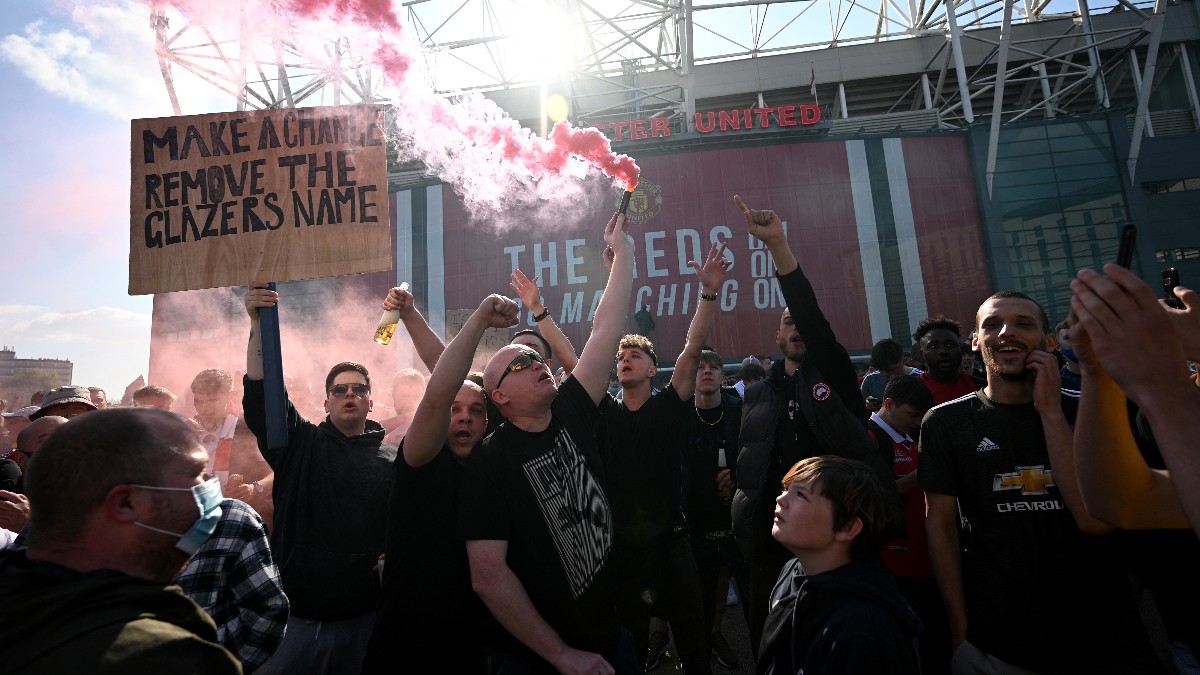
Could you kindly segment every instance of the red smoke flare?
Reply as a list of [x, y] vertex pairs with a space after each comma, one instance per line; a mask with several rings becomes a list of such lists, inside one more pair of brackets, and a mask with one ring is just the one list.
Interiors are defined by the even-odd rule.
[[[613, 153], [609, 140], [604, 133], [594, 128], [573, 128], [566, 122], [557, 122], [549, 137], [557, 153], [570, 153], [581, 157], [602, 169], [607, 176], [626, 182], [626, 190], [633, 190], [637, 185], [640, 169], [633, 159], [626, 155]], [[562, 162], [566, 161], [564, 156]]]

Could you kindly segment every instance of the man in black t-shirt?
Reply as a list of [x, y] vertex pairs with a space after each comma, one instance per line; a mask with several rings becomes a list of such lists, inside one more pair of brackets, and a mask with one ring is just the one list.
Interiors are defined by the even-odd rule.
[[612, 353], [618, 343], [631, 293], [633, 246], [624, 216], [614, 215], [605, 228], [605, 241], [615, 251], [612, 272], [594, 318], [592, 333], [572, 374], [559, 387], [538, 353], [522, 345], [508, 345], [497, 352], [484, 371], [484, 385], [506, 420], [473, 454], [465, 475], [460, 502], [458, 535], [466, 541], [473, 587], [507, 633], [496, 646], [498, 667], [533, 673], [572, 672], [612, 673], [641, 672], [627, 635], [622, 638], [612, 597], [610, 561], [613, 543], [613, 517], [594, 440], [601, 398], [605, 396]]
[[[732, 531], [731, 504], [736, 481], [733, 471], [737, 460], [742, 401], [735, 390], [721, 388], [723, 366], [721, 356], [710, 349], [701, 353], [697, 374], [694, 406], [689, 406], [684, 425], [684, 510], [688, 525], [691, 546], [700, 580], [705, 625], [711, 633], [712, 650], [720, 663], [727, 668], [739, 668], [736, 652], [730, 647], [721, 629], [727, 598], [725, 591], [730, 575], [735, 579], [739, 598], [749, 598], [749, 571]], [[748, 622], [748, 602], [740, 602], [741, 608]]]
[[604, 399], [598, 434], [614, 516], [614, 554], [619, 581], [618, 601], [623, 624], [633, 633], [639, 656], [645, 657], [649, 619], [652, 614], [671, 622], [684, 667], [690, 674], [703, 675], [709, 672], [709, 648], [703, 618], [700, 587], [681, 511], [682, 426], [691, 413], [689, 402], [693, 394], [699, 357], [709, 332], [718, 294], [731, 261], [724, 257], [724, 245], [713, 244], [703, 265], [693, 261], [689, 263], [698, 273], [702, 289], [682, 353], [678, 356], [669, 386], [655, 396], [650, 385], [659, 365], [652, 341], [641, 335], [624, 335], [616, 349], [617, 373], [622, 389], [622, 400]]
[[1026, 295], [1011, 291], [994, 294], [978, 310], [973, 346], [982, 356], [988, 373], [985, 389], [933, 408], [924, 419], [920, 438], [919, 485], [927, 493], [927, 531], [933, 572], [945, 602], [956, 649], [952, 666], [955, 673], [1070, 672], [1154, 672], [1155, 664], [1123, 578], [1113, 564], [1107, 538], [1086, 535], [1107, 533], [1112, 528], [1089, 516], [1084, 508], [1072, 455], [1072, 428], [1076, 399], [1059, 387], [1054, 335], [1042, 307]]
[[516, 322], [517, 305], [499, 294], [486, 297], [441, 354], [398, 452], [390, 500], [382, 595], [374, 629], [364, 660], [363, 673], [389, 673], [398, 671], [472, 673], [483, 672], [483, 653], [480, 647], [486, 611], [472, 589], [465, 545], [455, 536], [460, 484], [468, 458], [483, 435], [487, 420], [483, 388], [465, 379], [480, 339], [487, 328], [506, 328]]

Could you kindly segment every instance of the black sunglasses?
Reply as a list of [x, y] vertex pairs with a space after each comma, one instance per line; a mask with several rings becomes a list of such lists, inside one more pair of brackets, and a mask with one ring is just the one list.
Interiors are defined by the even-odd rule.
[[512, 361], [508, 365], [493, 389], [498, 389], [509, 373], [517, 372], [530, 367], [535, 361], [544, 364], [545, 360], [538, 352], [523, 352]]
[[331, 387], [328, 393], [333, 397], [345, 397], [349, 391], [356, 397], [366, 397], [370, 392], [370, 388], [365, 384], [338, 384]]

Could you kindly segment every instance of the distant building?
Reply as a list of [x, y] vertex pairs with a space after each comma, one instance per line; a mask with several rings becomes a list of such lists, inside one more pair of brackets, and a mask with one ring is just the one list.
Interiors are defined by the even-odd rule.
[[11, 407], [18, 407], [17, 402], [27, 406], [30, 394], [45, 387], [35, 383], [33, 376], [38, 373], [48, 374], [47, 380], [53, 379], [56, 386], [71, 384], [73, 376], [73, 364], [70, 360], [42, 358], [32, 359], [18, 358], [14, 348], [3, 346], [0, 350], [0, 397], [9, 401]]

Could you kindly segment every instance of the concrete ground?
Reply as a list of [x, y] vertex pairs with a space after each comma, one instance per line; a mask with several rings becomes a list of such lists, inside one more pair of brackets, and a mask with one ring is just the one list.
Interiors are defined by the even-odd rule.
[[[747, 624], [741, 606], [727, 606], [722, 623], [722, 631], [728, 643], [738, 653], [739, 667], [734, 669], [726, 668], [720, 665], [714, 656], [709, 659], [714, 675], [740, 674], [753, 675], [755, 671]], [[679, 662], [673, 641], [668, 646], [659, 664], [655, 669], [646, 672], [655, 674], [680, 673], [685, 672]]]
[[[728, 606], [723, 618], [722, 630], [729, 644], [737, 651], [740, 667], [732, 669], [721, 666], [713, 656], [710, 660], [713, 675], [726, 675], [730, 674], [753, 675], [755, 671], [748, 629], [740, 606]], [[1151, 639], [1167, 673], [1177, 673], [1165, 644], [1166, 640], [1165, 631], [1158, 617], [1149, 593], [1142, 593], [1139, 599], [1139, 608]], [[658, 666], [646, 674], [672, 674], [685, 672], [679, 662], [673, 642], [668, 645]]]

